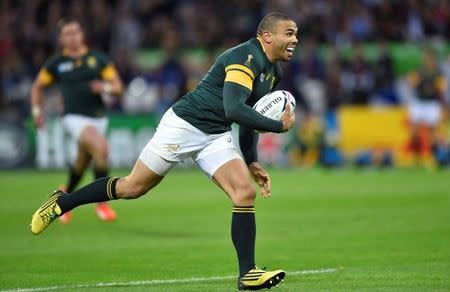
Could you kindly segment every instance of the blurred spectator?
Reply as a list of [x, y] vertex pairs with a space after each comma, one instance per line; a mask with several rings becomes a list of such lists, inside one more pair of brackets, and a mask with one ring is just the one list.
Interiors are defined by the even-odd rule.
[[409, 0], [408, 2], [407, 19], [407, 38], [412, 41], [419, 41], [423, 39], [424, 37], [424, 31], [422, 15], [421, 14], [422, 12], [419, 7], [418, 2], [417, 0]]
[[161, 90], [159, 103], [157, 108], [157, 112], [162, 114], [168, 109], [182, 96], [186, 93], [187, 87], [187, 78], [184, 69], [178, 60], [179, 46], [179, 36], [176, 30], [174, 28], [167, 31], [163, 36], [162, 47], [166, 54], [166, 58], [163, 64], [158, 69], [156, 73], [158, 77], [157, 81]]
[[90, 47], [97, 50], [102, 51], [109, 52], [111, 43], [112, 33], [112, 28], [113, 24], [111, 20], [112, 18], [111, 8], [107, 4], [105, 0], [97, 0], [92, 2], [89, 10], [88, 25], [86, 26], [90, 28], [89, 34], [87, 37], [87, 42]]
[[371, 93], [374, 86], [374, 77], [372, 69], [370, 65], [366, 59], [361, 45], [357, 45], [353, 47], [352, 58], [347, 69], [346, 67], [343, 73], [343, 86], [345, 91], [350, 95], [351, 103], [354, 104], [367, 104], [370, 98]]
[[372, 23], [372, 19], [370, 15], [368, 10], [361, 4], [357, 2], [350, 6], [349, 10], [348, 23], [347, 22], [348, 27], [353, 39], [358, 42], [363, 41], [371, 40], [373, 27]]
[[374, 96], [371, 102], [376, 104], [391, 105], [395, 105], [399, 103], [397, 95], [394, 88], [395, 72], [394, 74], [393, 60], [389, 52], [388, 44], [384, 41], [380, 46], [379, 51], [379, 55], [375, 62], [373, 70], [375, 77], [375, 85]]
[[377, 39], [382, 40], [393, 40], [397, 41], [401, 39], [402, 35], [402, 27], [399, 23], [402, 19], [399, 14], [401, 13], [402, 9], [401, 7], [397, 7], [396, 3], [393, 1], [380, 1], [379, 5], [376, 6], [374, 10], [375, 24], [376, 29], [375, 30], [377, 34]]
[[113, 54], [117, 51], [125, 51], [132, 56], [136, 55], [140, 45], [140, 27], [138, 22], [136, 18], [134, 18], [130, 7], [126, 1], [121, 1], [116, 11], [115, 19], [115, 23], [114, 30], [112, 36], [112, 48]]
[[315, 41], [311, 39], [307, 39], [303, 41], [300, 51], [299, 57], [291, 61], [287, 66], [287, 76], [289, 76], [288, 80], [282, 83], [283, 87], [285, 83], [287, 88], [293, 92], [299, 104], [305, 111], [312, 112], [316, 114], [322, 114], [324, 105], [323, 86], [323, 81], [325, 77], [325, 65], [322, 58], [318, 53]]

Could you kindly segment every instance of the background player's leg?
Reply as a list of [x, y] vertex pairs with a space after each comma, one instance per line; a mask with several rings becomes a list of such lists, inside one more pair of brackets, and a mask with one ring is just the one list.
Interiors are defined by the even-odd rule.
[[[77, 155], [73, 164], [73, 165], [69, 166], [69, 170], [68, 181], [66, 185], [62, 185], [58, 188], [68, 193], [73, 192], [76, 187], [81, 179], [86, 169], [89, 165], [92, 158], [90, 154], [84, 149], [83, 145], [78, 144], [77, 151]], [[71, 219], [71, 214], [72, 213], [68, 212], [59, 217], [59, 221], [62, 223], [69, 223]]]
[[233, 159], [222, 165], [213, 175], [215, 181], [227, 194], [233, 203], [233, 211], [231, 229], [232, 240], [237, 253], [239, 263], [240, 277], [244, 276], [247, 272], [255, 267], [255, 258], [254, 254], [256, 231], [254, 204], [256, 195], [256, 191], [250, 180], [248, 169], [242, 159]]
[[69, 174], [68, 181], [65, 187], [64, 191], [69, 193], [73, 192], [76, 187], [81, 179], [85, 171], [89, 165], [91, 161], [92, 157], [86, 149], [79, 143], [77, 149], [77, 154], [73, 164], [69, 168]]
[[[88, 152], [92, 156], [94, 164], [94, 174], [96, 180], [108, 176], [108, 146], [106, 137], [102, 134], [93, 126], [87, 126], [82, 131], [79, 138], [79, 142]], [[116, 214], [112, 208], [106, 203], [99, 203], [96, 208], [96, 212], [98, 217], [103, 220], [107, 221], [111, 221], [116, 219]]]
[[96, 174], [96, 179], [107, 176], [108, 174], [108, 146], [106, 137], [99, 132], [95, 127], [91, 126], [86, 126], [82, 131], [79, 138], [79, 143], [92, 157], [94, 162], [94, 166], [95, 170], [99, 172], [101, 176], [99, 178]]

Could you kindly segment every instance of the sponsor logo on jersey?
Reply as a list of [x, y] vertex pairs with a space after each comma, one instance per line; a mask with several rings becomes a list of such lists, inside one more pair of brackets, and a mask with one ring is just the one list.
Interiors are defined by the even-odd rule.
[[265, 77], [264, 73], [261, 73], [260, 78], [259, 76], [260, 82], [263, 82]]
[[60, 63], [57, 68], [57, 69], [59, 73], [63, 73], [68, 71], [72, 71], [74, 67], [74, 66], [73, 62], [69, 61], [68, 62]]

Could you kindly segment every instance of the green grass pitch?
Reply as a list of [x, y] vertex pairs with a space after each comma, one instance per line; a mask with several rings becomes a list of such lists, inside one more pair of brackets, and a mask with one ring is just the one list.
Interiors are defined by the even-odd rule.
[[[159, 186], [140, 199], [132, 201], [117, 201], [112, 203], [118, 213], [118, 221], [106, 224], [96, 218], [93, 205], [83, 206], [75, 210], [70, 225], [53, 224], [40, 236], [33, 236], [29, 229], [31, 215], [57, 185], [65, 181], [65, 172], [27, 171], [0, 172], [1, 201], [0, 208], [0, 291], [30, 287], [28, 291], [43, 291], [52, 287], [56, 291], [235, 291], [237, 264], [230, 236], [231, 204], [225, 195], [202, 172], [182, 169], [171, 172]], [[272, 170], [273, 196], [269, 200], [258, 197], [256, 205], [257, 231], [256, 257], [258, 265], [274, 269], [282, 268], [288, 271], [286, 279], [277, 291], [450, 291], [450, 171], [432, 172], [418, 169], [381, 171], [348, 169], [335, 171], [317, 169], [305, 170]], [[87, 183], [90, 178], [90, 172], [82, 182]], [[114, 176], [127, 173], [115, 171]], [[97, 287], [100, 282], [110, 286]]]

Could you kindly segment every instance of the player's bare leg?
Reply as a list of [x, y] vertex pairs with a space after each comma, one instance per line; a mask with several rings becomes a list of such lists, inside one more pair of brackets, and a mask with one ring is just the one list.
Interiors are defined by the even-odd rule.
[[[81, 179], [85, 171], [89, 165], [91, 161], [92, 157], [89, 153], [83, 146], [84, 145], [79, 144], [77, 150], [77, 154], [74, 162], [72, 166], [70, 167], [68, 184], [64, 185], [59, 185], [58, 189], [68, 193], [72, 193]], [[61, 223], [66, 224], [70, 222], [72, 216], [72, 212], [67, 212], [58, 218]]]
[[240, 274], [239, 272], [238, 288], [241, 290], [256, 290], [265, 288], [269, 288], [278, 284], [285, 277], [285, 272], [281, 270], [269, 271], [258, 269], [255, 264], [255, 259], [254, 252], [256, 233], [255, 213], [254, 206], [256, 195], [256, 191], [250, 180], [250, 175], [247, 167], [242, 159], [234, 159], [224, 164], [214, 173], [213, 177], [215, 181], [226, 193], [230, 198], [233, 203], [233, 210], [231, 231], [232, 239], [238, 257]]
[[115, 191], [117, 198], [126, 199], [135, 199], [147, 193], [151, 189], [160, 183], [164, 177], [159, 175], [148, 168], [142, 161], [138, 159], [129, 175], [119, 179], [117, 182]]
[[[95, 127], [89, 126], [84, 128], [81, 134], [79, 139], [79, 143], [86, 149], [93, 158], [95, 179], [100, 179], [100, 178], [108, 176], [108, 145], [106, 139]], [[107, 221], [112, 221], [116, 219], [116, 212], [105, 202], [103, 202], [96, 205], [96, 213], [98, 217], [102, 220]]]

